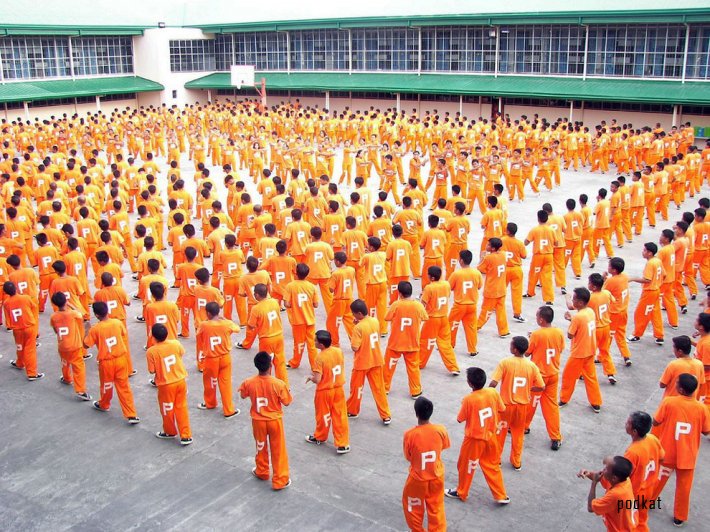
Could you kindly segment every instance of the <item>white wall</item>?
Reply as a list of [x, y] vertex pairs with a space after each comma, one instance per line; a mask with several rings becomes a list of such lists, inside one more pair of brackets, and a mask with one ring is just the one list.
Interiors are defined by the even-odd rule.
[[[52, 116], [59, 117], [66, 113], [70, 117], [77, 113], [80, 116], [85, 116], [89, 113], [96, 113], [97, 109], [95, 102], [81, 103], [76, 105], [72, 104], [56, 106], [42, 106], [34, 107], [30, 104], [30, 120], [37, 118], [41, 120], [48, 119]], [[127, 107], [135, 108], [137, 105], [137, 99], [123, 99], [125, 100], [105, 101], [101, 101], [101, 109], [102, 113], [109, 115], [117, 108], [121, 110]], [[19, 119], [26, 120], [24, 109], [12, 109], [7, 112], [7, 118], [11, 120]]]

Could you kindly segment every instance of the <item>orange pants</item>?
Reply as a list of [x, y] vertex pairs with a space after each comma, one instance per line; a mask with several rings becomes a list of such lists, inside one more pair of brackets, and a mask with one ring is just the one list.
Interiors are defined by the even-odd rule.
[[644, 205], [646, 213], [647, 218], [650, 226], [655, 228], [656, 222], [656, 211], [655, 207], [656, 199], [654, 193], [645, 193], [644, 198]]
[[436, 344], [446, 369], [450, 372], [458, 372], [460, 371], [451, 342], [451, 328], [449, 323], [448, 316], [434, 317], [430, 316], [428, 320], [424, 322], [421, 330], [420, 341], [420, 351], [419, 355], [420, 363], [419, 367], [422, 369], [426, 366]]
[[403, 239], [409, 242], [412, 248], [412, 251], [410, 255], [410, 263], [413, 278], [418, 278], [422, 277], [422, 265], [420, 245], [420, 239], [418, 235], [403, 235]]
[[628, 343], [626, 337], [626, 332], [628, 319], [628, 315], [625, 311], [624, 313], [611, 313], [610, 316], [611, 320], [610, 329], [610, 334], [616, 343], [621, 355], [625, 359], [631, 357], [630, 351], [628, 347]]
[[352, 300], [336, 299], [333, 303], [331, 310], [326, 319], [326, 328], [331, 335], [332, 339], [332, 345], [338, 347], [340, 343], [339, 329], [341, 324], [343, 325], [347, 334], [348, 338], [352, 338], [352, 334], [354, 329], [354, 319], [350, 307]]
[[529, 404], [506, 404], [505, 409], [501, 414], [501, 419], [499, 423], [497, 436], [499, 446], [502, 452], [508, 432], [510, 431], [511, 437], [510, 463], [515, 467], [521, 466], [527, 416], [530, 406]]
[[522, 314], [522, 301], [523, 279], [523, 271], [521, 266], [506, 267], [506, 285], [510, 285], [511, 291], [511, 297], [514, 317]]
[[37, 375], [37, 349], [36, 345], [38, 330], [38, 325], [22, 329], [13, 329], [13, 335], [16, 347], [16, 366], [21, 369], [25, 369], [27, 377], [33, 377]]
[[[521, 178], [521, 176], [510, 176], [507, 180], [507, 184], [509, 193], [509, 201], [511, 201], [517, 196], [520, 200], [524, 200], [524, 183]], [[531, 180], [531, 184], [534, 188], [534, 182]]]
[[383, 366], [376, 366], [363, 370], [353, 369], [351, 373], [350, 388], [350, 394], [347, 401], [347, 410], [349, 414], [357, 415], [360, 411], [365, 379], [367, 378], [379, 415], [383, 420], [391, 417], [389, 406], [385, 390], [383, 371]]
[[480, 467], [495, 501], [504, 500], [507, 496], [500, 465], [501, 452], [502, 450], [496, 438], [482, 439], [476, 439], [464, 437], [457, 464], [458, 474], [458, 484], [456, 490], [462, 502], [467, 499], [476, 470]]
[[664, 464], [660, 468], [658, 481], [652, 498], [656, 498], [660, 495], [669, 479], [672, 472], [675, 471], [676, 475], [676, 484], [674, 500], [674, 507], [673, 516], [678, 519], [683, 521], [687, 521], [689, 513], [690, 494], [692, 486], [694, 474], [694, 469], [677, 469], [674, 465]]
[[446, 279], [448, 280], [457, 267], [460, 253], [466, 247], [462, 244], [452, 243], [448, 245], [445, 255]]
[[399, 282], [404, 281], [409, 281], [409, 276], [399, 276], [397, 277], [392, 277], [388, 278], [388, 286], [389, 296], [388, 300], [390, 305], [398, 299], [398, 292], [397, 287]]
[[396, 351], [387, 347], [385, 355], [385, 364], [383, 369], [385, 390], [389, 393], [393, 376], [400, 356], [404, 357], [408, 379], [409, 391], [412, 396], [422, 393], [419, 363], [419, 351], [407, 351], [409, 352]]
[[673, 284], [673, 295], [679, 306], [686, 306], [688, 303], [688, 299], [683, 286], [683, 271], [676, 271], [676, 278]]
[[323, 390], [316, 390], [314, 400], [315, 406], [316, 428], [313, 436], [320, 441], [326, 441], [328, 437], [331, 425], [332, 426], [334, 441], [336, 447], [345, 447], [349, 445], [349, 429], [344, 391], [342, 386]]
[[252, 426], [256, 447], [255, 461], [256, 465], [255, 475], [262, 480], [268, 480], [270, 475], [270, 461], [273, 469], [272, 486], [276, 490], [284, 488], [289, 481], [289, 468], [285, 437], [282, 418], [266, 420], [252, 419]]
[[487, 210], [486, 203], [484, 195], [484, 190], [481, 188], [477, 188], [469, 187], [468, 194], [467, 192], [466, 198], [468, 201], [468, 213], [472, 212], [477, 201], [479, 210], [483, 215]]
[[232, 395], [232, 368], [231, 355], [226, 355], [215, 357], [205, 357], [202, 362], [203, 366], [203, 383], [204, 391], [203, 396], [205, 405], [209, 409], [214, 409], [217, 405], [217, 388], [219, 388], [220, 394], [222, 401], [223, 412], [225, 416], [232, 415], [235, 411]]
[[616, 235], [617, 246], [623, 247], [624, 241], [623, 227], [620, 208], [616, 214], [611, 221], [610, 232], [610, 238]]
[[195, 297], [188, 295], [178, 296], [177, 304], [180, 308], [181, 326], [181, 335], [186, 338], [189, 337], [189, 328], [190, 314], [192, 313], [194, 320], [195, 318]]
[[582, 242], [581, 259], [583, 260], [585, 254], [586, 254], [590, 265], [595, 262], [596, 258], [594, 253], [593, 240], [593, 229], [590, 227], [584, 229], [582, 235]]
[[480, 312], [477, 323], [477, 328], [480, 329], [485, 325], [489, 318], [490, 313], [495, 312], [496, 316], [496, 321], [499, 335], [504, 335], [509, 333], [509, 330], [505, 305], [505, 295], [497, 298], [490, 298], [484, 296]]
[[101, 360], [98, 362], [99, 370], [100, 392], [99, 406], [103, 409], [108, 409], [112, 400], [114, 387], [115, 388], [124, 417], [128, 418], [133, 417], [137, 417], [132, 393], [128, 379], [128, 362], [125, 356], [121, 356], [116, 358]]
[[56, 274], [52, 273], [50, 274], [40, 275], [39, 298], [39, 312], [43, 312], [45, 309], [46, 303], [49, 297], [49, 289], [52, 281], [58, 277]]
[[278, 379], [282, 381], [288, 386], [289, 382], [285, 358], [285, 352], [283, 334], [278, 334], [280, 335], [269, 337], [259, 337], [259, 351], [264, 351], [270, 354], [272, 358], [272, 364], [274, 372], [274, 376]]
[[230, 278], [224, 278], [223, 289], [223, 295], [225, 302], [223, 309], [225, 319], [232, 320], [233, 310], [236, 307], [240, 324], [244, 324], [241, 318], [242, 317], [239, 311], [239, 300], [244, 298], [240, 298], [238, 295], [239, 290], [238, 288], [239, 278]]
[[607, 257], [612, 258], [614, 254], [611, 242], [611, 227], [605, 228], [595, 228], [593, 234], [593, 243], [592, 241], [595, 259], [599, 256], [601, 246], [603, 245], [606, 252]]
[[529, 428], [537, 409], [538, 404], [540, 405], [548, 434], [550, 440], [562, 440], [560, 429], [560, 420], [558, 400], [558, 388], [559, 374], [555, 374], [542, 377], [546, 387], [543, 392], [533, 392], [533, 398], [528, 411], [526, 423], [526, 428]]
[[315, 359], [317, 353], [315, 346], [315, 325], [297, 324], [299, 325], [292, 325], [293, 337], [293, 356], [288, 362], [289, 367], [296, 369], [300, 366], [301, 361], [304, 350], [307, 350], [311, 369], [314, 367]]
[[671, 194], [667, 192], [666, 194], [661, 194], [657, 201], [656, 208], [656, 212], [660, 213], [663, 220], [666, 221], [668, 220], [668, 209], [671, 197]]
[[[405, 519], [409, 528], [414, 532], [442, 532], [446, 530], [446, 521], [444, 501], [444, 477], [431, 480], [417, 480], [410, 475], [405, 484], [402, 496], [402, 503]], [[423, 525], [425, 514], [427, 518], [427, 529]]]
[[699, 270], [701, 282], [705, 285], [710, 285], [710, 254], [709, 250], [698, 250], [696, 249], [693, 254], [692, 261], [696, 277]]
[[529, 273], [527, 294], [531, 296], [535, 296], [535, 290], [539, 278], [542, 287], [542, 297], [545, 302], [554, 302], [554, 292], [552, 279], [553, 259], [553, 254], [534, 254], [531, 261]]
[[652, 322], [653, 332], [655, 338], [663, 338], [664, 333], [660, 303], [659, 299], [659, 290], [643, 290], [634, 313], [634, 336], [642, 337], [649, 323]]
[[462, 325], [464, 330], [467, 348], [468, 353], [477, 353], [477, 345], [478, 335], [476, 323], [477, 317], [477, 309], [475, 304], [462, 304], [454, 303], [448, 317], [451, 328], [451, 345], [455, 350], [458, 329]]
[[553, 265], [555, 281], [555, 287], [566, 287], [566, 262], [565, 257], [566, 247], [555, 247], [553, 250]]
[[424, 257], [421, 273], [421, 283], [422, 291], [430, 282], [429, 278], [427, 274], [428, 268], [432, 266], [437, 266], [444, 270], [444, 257], [432, 258]]
[[62, 366], [62, 377], [66, 383], [72, 383], [74, 391], [78, 394], [86, 392], [85, 364], [83, 358], [85, 350], [82, 348], [77, 350], [65, 351], [59, 351], [59, 354]]
[[643, 227], [643, 214], [644, 206], [636, 206], [631, 208], [631, 224], [633, 227], [635, 235], [640, 235], [642, 231]]
[[582, 246], [580, 240], [566, 240], [565, 255], [564, 264], [566, 269], [567, 263], [572, 262], [572, 271], [576, 277], [580, 277], [582, 272], [581, 264], [582, 262]]
[[365, 298], [366, 289], [365, 278], [366, 271], [365, 268], [361, 267], [358, 262], [354, 261], [348, 261], [346, 265], [353, 267], [355, 271], [355, 277], [356, 281], [357, 291], [358, 298], [363, 299]]
[[670, 282], [661, 284], [660, 295], [662, 300], [662, 304], [667, 313], [668, 319], [668, 323], [672, 326], [677, 327], [679, 322], [678, 319], [678, 309], [676, 306], [674, 294], [674, 282]]
[[611, 341], [610, 326], [606, 326], [604, 327], [597, 327], [595, 331], [598, 351], [598, 360], [602, 363], [603, 373], [607, 376], [616, 374], [616, 369], [610, 354]]
[[387, 283], [380, 283], [378, 284], [367, 284], [366, 287], [365, 300], [370, 316], [377, 317], [380, 327], [380, 334], [387, 334], [387, 323], [384, 318], [387, 310]]
[[181, 438], [191, 438], [191, 430], [189, 420], [187, 401], [187, 384], [185, 379], [169, 384], [158, 386], [158, 403], [163, 421], [163, 432], [169, 435], [179, 434]]
[[580, 375], [584, 375], [584, 381], [587, 397], [591, 405], [602, 406], [602, 398], [597, 377], [594, 361], [594, 352], [585, 358], [569, 357], [564, 368], [562, 378], [562, 384], [560, 392], [560, 402], [568, 403], [571, 398]]
[[329, 278], [322, 278], [320, 279], [308, 279], [312, 284], [319, 287], [324, 307], [326, 314], [330, 313], [333, 302], [333, 295], [328, 286]]

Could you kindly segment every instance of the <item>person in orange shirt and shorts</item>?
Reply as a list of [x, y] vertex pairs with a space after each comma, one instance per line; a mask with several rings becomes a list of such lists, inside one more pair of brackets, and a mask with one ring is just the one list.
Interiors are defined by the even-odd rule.
[[553, 266], [553, 254], [554, 246], [556, 242], [554, 230], [547, 224], [548, 218], [548, 213], [540, 209], [537, 213], [538, 225], [531, 230], [524, 242], [525, 246], [533, 243], [533, 252], [528, 279], [528, 284], [527, 293], [522, 296], [528, 298], [534, 297], [535, 293], [535, 288], [538, 281], [541, 283], [543, 300], [548, 304], [552, 304], [554, 300], [553, 280], [552, 276]]
[[631, 356], [626, 337], [626, 331], [628, 320], [629, 292], [628, 285], [629, 280], [626, 274], [624, 274], [625, 264], [624, 260], [619, 257], [615, 257], [609, 260], [608, 270], [604, 275], [604, 280], [603, 289], [609, 291], [613, 297], [610, 309], [610, 334], [616, 343], [624, 362], [627, 367], [631, 366]]
[[490, 313], [495, 312], [499, 337], [504, 338], [510, 334], [508, 326], [507, 315], [505, 307], [506, 285], [506, 256], [501, 250], [503, 244], [501, 238], [490, 238], [486, 249], [487, 253], [478, 266], [478, 270], [485, 276], [485, 282], [483, 290], [483, 301], [477, 323], [477, 328], [480, 330], [488, 320]]
[[57, 335], [57, 346], [62, 365], [62, 373], [61, 382], [68, 385], [73, 384], [75, 394], [80, 400], [88, 401], [92, 399], [86, 390], [85, 364], [83, 356], [85, 352], [82, 341], [84, 330], [82, 313], [70, 307], [66, 295], [62, 292], [57, 292], [51, 297], [51, 302], [57, 309], [50, 319], [50, 325]]
[[412, 269], [410, 260], [412, 253], [412, 247], [410, 243], [403, 238], [403, 228], [399, 225], [393, 225], [392, 230], [393, 239], [387, 244], [385, 253], [386, 259], [386, 267], [388, 280], [389, 302], [390, 306], [398, 297], [397, 287], [400, 281], [408, 281], [412, 276]]
[[469, 357], [478, 355], [477, 342], [478, 338], [477, 319], [478, 292], [483, 283], [482, 275], [478, 269], [470, 267], [474, 254], [469, 250], [461, 250], [459, 257], [459, 268], [453, 272], [448, 281], [454, 296], [454, 302], [448, 317], [451, 325], [451, 346], [455, 348], [458, 329], [463, 326]]
[[310, 268], [306, 263], [299, 263], [296, 268], [296, 279], [287, 285], [284, 292], [284, 304], [287, 310], [287, 315], [293, 331], [293, 357], [287, 362], [286, 367], [295, 369], [300, 366], [303, 352], [307, 350], [310, 367], [312, 368], [314, 363], [316, 354], [315, 341], [315, 310], [318, 306], [318, 298], [315, 285], [305, 279], [309, 278]]
[[351, 339], [354, 327], [354, 319], [350, 310], [350, 305], [353, 300], [354, 290], [356, 283], [356, 272], [354, 268], [348, 265], [348, 257], [345, 252], [336, 252], [334, 255], [334, 263], [336, 267], [331, 276], [328, 283], [328, 288], [333, 296], [333, 303], [330, 311], [327, 315], [326, 322], [326, 329], [331, 334], [332, 340], [332, 344], [335, 348], [340, 346], [340, 339], [339, 330], [341, 323], [344, 327], [348, 338]]
[[500, 382], [501, 390], [501, 395], [505, 408], [501, 415], [501, 421], [498, 426], [498, 440], [500, 448], [503, 448], [507, 434], [511, 434], [511, 441], [510, 462], [514, 469], [518, 471], [522, 468], [522, 456], [525, 430], [533, 392], [541, 392], [545, 391], [543, 379], [537, 366], [524, 356], [529, 346], [527, 338], [520, 336], [515, 336], [510, 343], [510, 351], [513, 356], [505, 358], [498, 364], [494, 372], [489, 386], [495, 389]]
[[[419, 245], [423, 252], [423, 264], [422, 269], [425, 273], [430, 266], [437, 266], [444, 269], [444, 256], [446, 252], [447, 236], [445, 231], [440, 228], [440, 219], [438, 215], [433, 214], [428, 216], [427, 222], [429, 227], [422, 235]], [[422, 290], [429, 281], [427, 275], [421, 275]]]
[[463, 249], [467, 249], [468, 241], [468, 236], [471, 229], [469, 220], [465, 217], [466, 203], [459, 201], [454, 204], [454, 216], [446, 221], [444, 225], [444, 229], [448, 235], [448, 244], [445, 259], [446, 279], [448, 280], [458, 264], [459, 254]]
[[190, 313], [194, 314], [192, 319], [196, 319], [195, 308], [195, 289], [198, 282], [195, 273], [204, 266], [195, 261], [197, 254], [197, 250], [192, 247], [187, 247], [184, 251], [186, 262], [179, 264], [176, 270], [176, 283], [179, 288], [179, 292], [177, 302], [181, 312], [181, 331], [178, 336], [181, 338], [189, 338], [189, 325]]
[[664, 334], [663, 323], [660, 305], [660, 289], [663, 277], [663, 266], [661, 262], [656, 256], [658, 249], [657, 245], [651, 241], [644, 245], [642, 255], [647, 261], [642, 277], [629, 279], [630, 281], [639, 283], [643, 285], [641, 294], [634, 315], [634, 329], [633, 336], [629, 338], [629, 342], [639, 342], [649, 323], [652, 322], [654, 336], [657, 345], [664, 344]]
[[239, 393], [242, 399], [249, 397], [251, 404], [250, 412], [252, 421], [253, 436], [256, 444], [256, 467], [252, 469], [252, 475], [261, 480], [269, 480], [269, 462], [273, 468], [272, 487], [276, 491], [289, 487], [291, 483], [283, 422], [283, 406], [288, 406], [293, 401], [287, 384], [271, 375], [271, 356], [265, 351], [259, 351], [254, 358], [254, 364], [259, 374], [243, 381], [239, 388]]
[[598, 354], [597, 359], [602, 365], [604, 375], [606, 375], [610, 384], [614, 385], [617, 383], [615, 366], [611, 358], [610, 350], [612, 337], [611, 339], [610, 325], [611, 323], [610, 310], [615, 298], [611, 293], [603, 288], [604, 282], [602, 275], [598, 273], [594, 273], [588, 277], [588, 288], [591, 294], [589, 303], [589, 307], [595, 312], [595, 332], [597, 343]]
[[187, 372], [182, 361], [185, 350], [177, 339], [168, 339], [169, 333], [167, 327], [161, 323], [155, 323], [151, 328], [151, 336], [155, 342], [154, 346], [149, 347], [146, 353], [148, 372], [154, 374], [153, 383], [157, 387], [158, 401], [163, 422], [163, 430], [156, 433], [156, 437], [163, 439], [170, 439], [180, 436], [180, 444], [184, 446], [192, 443], [192, 438], [187, 403]]
[[319, 351], [315, 359], [311, 375], [306, 378], [306, 383], [313, 382], [316, 386], [314, 402], [315, 406], [316, 429], [314, 433], [306, 437], [307, 442], [319, 445], [326, 442], [331, 425], [333, 430], [333, 435], [337, 454], [345, 454], [350, 452], [349, 437], [349, 429], [346, 404], [343, 388], [345, 381], [345, 369], [343, 351], [337, 347], [332, 346], [332, 338], [329, 332], [325, 330], [318, 330], [316, 334], [316, 345]]
[[3, 285], [4, 298], [3, 305], [6, 326], [12, 331], [16, 349], [16, 359], [10, 362], [12, 367], [25, 370], [28, 380], [33, 381], [43, 378], [45, 373], [37, 373], [37, 339], [39, 328], [37, 316], [38, 312], [37, 302], [28, 295], [18, 294], [15, 284], [11, 281], [6, 281]]
[[381, 336], [387, 335], [387, 324], [384, 318], [387, 307], [387, 286], [386, 263], [386, 256], [384, 252], [380, 251], [381, 245], [381, 241], [378, 237], [370, 236], [367, 241], [368, 252], [361, 258], [360, 267], [365, 271], [365, 284], [366, 288], [364, 301], [366, 302], [369, 315], [373, 317], [377, 316], [380, 328], [379, 329]]

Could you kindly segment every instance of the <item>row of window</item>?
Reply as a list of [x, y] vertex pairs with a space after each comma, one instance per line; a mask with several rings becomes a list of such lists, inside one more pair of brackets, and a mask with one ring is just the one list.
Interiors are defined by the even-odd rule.
[[20, 36], [0, 38], [0, 69], [2, 80], [35, 79], [92, 75], [133, 74], [133, 57], [132, 40], [131, 36], [89, 37], [27, 37]]
[[[78, 97], [52, 99], [36, 101], [29, 104], [30, 109], [42, 107], [61, 106], [90, 103], [95, 103], [97, 97], [93, 96], [82, 96]], [[102, 102], [128, 100], [135, 100], [137, 96], [136, 93], [119, 93], [100, 97]], [[7, 102], [0, 105], [0, 109], [4, 108], [7, 110], [21, 109], [25, 106], [23, 102]]]
[[[693, 79], [710, 79], [710, 26], [665, 24], [657, 25], [638, 24], [634, 25], [601, 25], [585, 27], [570, 25], [466, 26], [415, 28], [381, 28], [342, 30], [332, 29], [301, 31], [219, 34], [214, 40], [170, 41], [171, 69], [175, 72], [228, 70], [231, 64], [253, 65], [260, 71], [310, 70], [413, 71], [574, 75], [629, 77], [682, 78], [684, 64], [686, 77]], [[686, 39], [688, 51], [685, 57]]]

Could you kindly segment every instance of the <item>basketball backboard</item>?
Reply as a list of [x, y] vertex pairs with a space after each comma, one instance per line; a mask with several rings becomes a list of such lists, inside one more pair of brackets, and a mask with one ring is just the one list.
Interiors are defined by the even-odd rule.
[[255, 86], [255, 69], [254, 65], [232, 65], [230, 70], [231, 74], [231, 85], [239, 89], [243, 86]]

